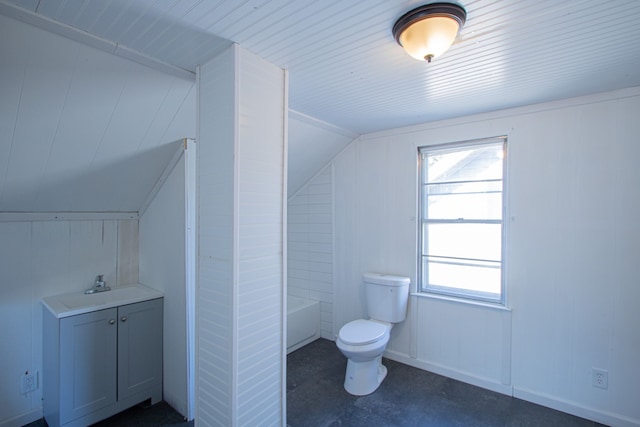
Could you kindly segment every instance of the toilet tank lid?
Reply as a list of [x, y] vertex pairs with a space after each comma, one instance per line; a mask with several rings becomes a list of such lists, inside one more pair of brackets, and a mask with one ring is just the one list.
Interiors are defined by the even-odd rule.
[[410, 277], [399, 276], [381, 273], [364, 273], [363, 278], [364, 282], [369, 283], [391, 286], [402, 286], [410, 284]]

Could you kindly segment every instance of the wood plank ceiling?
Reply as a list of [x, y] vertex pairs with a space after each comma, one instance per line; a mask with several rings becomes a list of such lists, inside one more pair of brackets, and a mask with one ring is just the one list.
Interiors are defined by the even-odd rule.
[[414, 0], [320, 1], [312, 0], [68, 0], [12, 0], [18, 5], [45, 17], [64, 23], [172, 65], [192, 71], [218, 51], [225, 39], [233, 41], [273, 63], [290, 70], [291, 109], [358, 133], [364, 133], [422, 122], [639, 85], [640, 75], [640, 2], [633, 0], [570, 0], [467, 0], [461, 2], [467, 11], [468, 18], [456, 44], [443, 56], [429, 65], [412, 60], [395, 43], [390, 31], [395, 19], [419, 3]]
[[[155, 68], [164, 73], [149, 74], [148, 81], [140, 81], [140, 75], [109, 83], [98, 79], [106, 74], [98, 57], [79, 48], [65, 56], [58, 55], [54, 47], [39, 47], [26, 40], [16, 40], [2, 20], [2, 53], [33, 49], [46, 65], [36, 69], [11, 65], [4, 54], [2, 66], [3, 81], [8, 74], [23, 82], [21, 88], [2, 86], [2, 94], [27, 109], [31, 93], [49, 89], [48, 102], [68, 104], [58, 116], [38, 115], [36, 98], [29, 110], [40, 126], [54, 128], [49, 140], [69, 140], [70, 149], [57, 152], [43, 141], [36, 156], [53, 158], [48, 164], [41, 159], [33, 162], [33, 170], [74, 167], [56, 158], [73, 149], [79, 163], [90, 164], [89, 160], [124, 155], [123, 147], [174, 138], [171, 124], [181, 115], [193, 114], [194, 108], [185, 106], [193, 91], [192, 75], [196, 68], [233, 42], [290, 71], [290, 109], [357, 134], [640, 85], [640, 1], [634, 0], [464, 0], [460, 2], [467, 11], [467, 22], [450, 50], [430, 64], [415, 61], [406, 55], [393, 39], [390, 28], [400, 15], [421, 3], [411, 0], [35, 0], [0, 0], [0, 13]], [[160, 87], [148, 106], [135, 105], [147, 84]], [[29, 139], [35, 130], [26, 128], [13, 136], [13, 156], [27, 156], [14, 141]], [[6, 175], [23, 186], [36, 185], [33, 173], [15, 174]], [[0, 180], [5, 166], [7, 143], [0, 144]], [[100, 100], [89, 107], [73, 100], [84, 96]], [[69, 73], [82, 73], [82, 79], [70, 85]], [[62, 62], [73, 64], [63, 74], [55, 71]], [[17, 194], [24, 189], [9, 183], [4, 188]], [[56, 81], [56, 86], [38, 87], [44, 81]], [[123, 63], [117, 66], [131, 71], [136, 65]], [[8, 123], [1, 130], [21, 128]], [[11, 121], [11, 109], [1, 120]], [[86, 127], [74, 127], [77, 122], [87, 123]], [[78, 142], [92, 140], [87, 146]]]

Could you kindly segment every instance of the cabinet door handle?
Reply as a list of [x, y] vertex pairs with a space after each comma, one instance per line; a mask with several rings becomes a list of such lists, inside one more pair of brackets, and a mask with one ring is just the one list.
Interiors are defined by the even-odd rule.
[[115, 320], [114, 319], [110, 319], [109, 322], [110, 326], [111, 325], [115, 324]]
[[121, 319], [122, 322], [126, 322], [127, 320], [127, 316], [122, 316]]

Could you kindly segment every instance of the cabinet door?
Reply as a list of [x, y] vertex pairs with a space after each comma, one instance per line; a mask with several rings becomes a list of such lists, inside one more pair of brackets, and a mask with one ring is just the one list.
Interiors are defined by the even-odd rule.
[[117, 310], [113, 308], [60, 319], [60, 393], [61, 424], [65, 423], [109, 405], [115, 403], [116, 399], [117, 337]]
[[118, 399], [123, 399], [131, 396], [138, 392], [144, 391], [148, 388], [162, 384], [163, 318], [163, 298], [118, 307]]

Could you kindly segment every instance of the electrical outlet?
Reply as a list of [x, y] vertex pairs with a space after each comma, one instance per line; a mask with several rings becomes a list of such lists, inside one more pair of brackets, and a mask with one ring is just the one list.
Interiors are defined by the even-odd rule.
[[592, 368], [592, 386], [603, 389], [608, 389], [608, 372], [609, 371], [597, 368]]
[[21, 390], [22, 394], [25, 394], [33, 392], [38, 389], [38, 371], [32, 372], [26, 371], [22, 378]]

